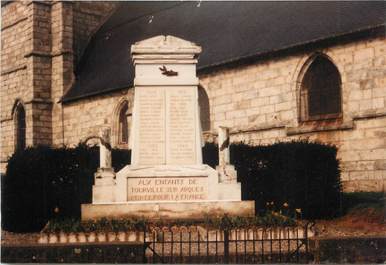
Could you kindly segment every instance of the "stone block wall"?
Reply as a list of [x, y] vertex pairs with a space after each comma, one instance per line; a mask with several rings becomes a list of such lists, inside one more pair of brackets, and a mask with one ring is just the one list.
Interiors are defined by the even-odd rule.
[[111, 13], [117, 2], [99, 2], [83, 1], [79, 2], [63, 1], [29, 1], [12, 1], [2, 4], [1, 62], [2, 66], [1, 77], [1, 90], [0, 94], [1, 102], [1, 166], [0, 171], [4, 173], [7, 159], [14, 152], [15, 144], [15, 131], [14, 108], [18, 101], [23, 105], [26, 112], [26, 146], [39, 144], [58, 145], [63, 144], [62, 137], [63, 114], [62, 106], [59, 102], [64, 93], [70, 88], [74, 80], [74, 64], [81, 55], [90, 37], [99, 27]]
[[[233, 66], [200, 74], [200, 86], [208, 95], [210, 126], [205, 135], [208, 140], [215, 138], [217, 126], [221, 125], [231, 127], [231, 141], [248, 141], [253, 144], [268, 144], [278, 141], [307, 138], [338, 145], [342, 168], [342, 180], [346, 191], [363, 190], [385, 190], [386, 169], [386, 37], [373, 37], [296, 52], [257, 61], [246, 65]], [[95, 135], [101, 126], [111, 126], [116, 135], [117, 108], [124, 98], [132, 100], [132, 89], [112, 93], [63, 104], [59, 102], [61, 97], [73, 85], [76, 65], [92, 35], [103, 23], [117, 6], [117, 2], [76, 2], [56, 1], [48, 2], [14, 1], [2, 6], [2, 40], [1, 101], [1, 172], [4, 172], [7, 157], [13, 153], [15, 144], [13, 108], [18, 101], [23, 103], [26, 111], [27, 135], [27, 145], [45, 144], [60, 145], [75, 145], [91, 135]], [[305, 64], [316, 51], [326, 54], [338, 68], [342, 82], [342, 120], [335, 122], [316, 122], [305, 124], [299, 122], [299, 85]]]
[[14, 109], [17, 102], [21, 102], [25, 108], [26, 116], [26, 123], [29, 128], [26, 133], [26, 143], [31, 145], [32, 141], [32, 110], [30, 102], [33, 97], [33, 90], [29, 88], [33, 79], [29, 77], [30, 71], [27, 67], [30, 63], [29, 59], [24, 56], [31, 51], [32, 43], [32, 31], [30, 25], [32, 18], [32, 7], [25, 2], [17, 2], [15, 3], [6, 4], [2, 7], [1, 48], [1, 88], [0, 92], [1, 124], [1, 170], [3, 171], [4, 167], [4, 163], [7, 159], [8, 155], [12, 153], [15, 147], [15, 141], [14, 136], [15, 132], [14, 119]]
[[[53, 48], [58, 51], [56, 56], [53, 60], [52, 78], [54, 83], [52, 87], [53, 101], [58, 102], [61, 98], [70, 88], [73, 84], [74, 80], [74, 73], [76, 70], [76, 66], [84, 51], [91, 37], [107, 19], [114, 9], [118, 2], [73, 1], [75, 2], [62, 2], [53, 7], [53, 13], [52, 17], [53, 21], [52, 26], [53, 30], [58, 32], [55, 44]], [[68, 142], [63, 138], [66, 124], [64, 111], [61, 103], [54, 104], [52, 113], [53, 125], [53, 146], [59, 146]]]
[[[279, 141], [287, 141], [297, 139], [308, 139], [336, 145], [338, 149], [338, 157], [341, 161], [342, 172], [341, 176], [345, 191], [381, 191], [385, 189], [386, 173], [386, 114], [385, 57], [386, 42], [382, 36], [349, 44], [337, 45], [322, 49], [285, 56], [280, 58], [262, 61], [255, 64], [226, 69], [200, 75], [200, 84], [209, 97], [210, 130], [206, 132], [207, 141], [215, 138], [217, 125], [231, 126], [231, 138], [232, 142], [245, 141], [254, 144], [269, 144]], [[316, 52], [321, 52], [327, 55], [335, 64], [339, 70], [342, 79], [343, 119], [337, 122], [315, 122], [310, 125], [300, 123], [298, 117], [298, 109], [299, 79], [305, 63]], [[109, 126], [113, 128], [117, 118], [116, 107], [125, 95], [124, 91], [74, 102], [64, 106], [65, 144], [76, 145], [80, 140], [96, 134], [101, 126]], [[132, 89], [129, 89], [128, 101], [132, 100]]]
[[[270, 144], [277, 141], [286, 141], [296, 139], [308, 139], [336, 145], [339, 149], [338, 157], [341, 161], [342, 169], [342, 182], [346, 191], [362, 190], [373, 191], [383, 191], [386, 187], [386, 70], [386, 41], [383, 36], [369, 39], [343, 44], [268, 60], [260, 61], [255, 64], [236, 68], [225, 69], [200, 76], [201, 85], [207, 92], [210, 103], [210, 115], [212, 134], [219, 125], [231, 127], [231, 142], [244, 141], [254, 144]], [[314, 122], [310, 124], [302, 124], [299, 120], [299, 85], [303, 66], [316, 51], [326, 54], [337, 67], [341, 75], [342, 83], [342, 104], [343, 120], [336, 122]]]
[[[64, 109], [64, 129], [63, 133], [64, 137], [64, 144], [68, 146], [74, 146], [91, 136], [98, 136], [100, 128], [105, 127], [111, 127], [113, 132], [117, 130], [120, 106], [122, 101], [126, 100], [133, 103], [133, 89], [128, 90], [130, 91], [124, 90], [100, 96], [91, 97], [87, 99], [76, 101], [65, 104]], [[116, 136], [117, 133], [113, 133], [112, 138], [113, 147], [117, 147]]]
[[118, 2], [98, 1], [75, 1], [73, 5], [73, 14], [74, 34], [74, 43], [73, 48], [75, 55], [74, 61], [76, 65], [79, 61], [92, 36], [99, 28], [109, 17], [113, 12], [118, 5]]

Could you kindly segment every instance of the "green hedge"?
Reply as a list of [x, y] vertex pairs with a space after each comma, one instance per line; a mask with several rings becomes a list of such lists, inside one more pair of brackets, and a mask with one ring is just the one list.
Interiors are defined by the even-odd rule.
[[[258, 213], [262, 215], [266, 214], [267, 210], [280, 212], [282, 210], [293, 212], [301, 210], [301, 217], [312, 219], [317, 218], [327, 218], [335, 216], [340, 208], [339, 202], [341, 189], [339, 178], [339, 165], [336, 156], [336, 147], [306, 142], [291, 142], [289, 143], [280, 143], [269, 146], [251, 146], [244, 144], [231, 145], [231, 161], [238, 171], [238, 180], [242, 185], [242, 195], [244, 200], [255, 200]], [[9, 159], [6, 176], [2, 176], [2, 228], [8, 231], [20, 232], [31, 231], [39, 231], [51, 218], [80, 218], [80, 203], [91, 203], [94, 175], [99, 163], [99, 151], [97, 147], [88, 147], [84, 145], [80, 145], [75, 148], [61, 148], [55, 149], [43, 146], [33, 147], [16, 153]], [[113, 166], [117, 171], [130, 162], [131, 152], [127, 150], [112, 150]], [[218, 149], [216, 145], [207, 143], [203, 149], [203, 161], [214, 168], [218, 163]]]
[[[99, 164], [99, 151], [97, 147], [88, 147], [85, 145], [80, 145], [75, 148], [59, 148], [55, 149], [45, 146], [40, 146], [26, 149], [16, 153], [9, 159], [7, 169], [6, 175], [2, 176], [2, 228], [9, 231], [19, 232], [32, 231], [39, 231], [52, 217], [80, 218], [80, 207], [81, 203], [90, 203], [92, 196], [92, 187], [94, 179], [94, 174]], [[113, 166], [117, 171], [130, 162], [130, 151], [126, 150], [114, 150], [112, 152]]]
[[[269, 207], [279, 211], [284, 208], [288, 208], [288, 210], [301, 212], [301, 216], [308, 219], [331, 218], [339, 214], [341, 198], [341, 189], [339, 163], [336, 157], [337, 151], [335, 146], [306, 141], [295, 141], [291, 142], [281, 142], [267, 146], [253, 146], [242, 143], [230, 145], [230, 161], [236, 168], [238, 172], [238, 181], [241, 182], [243, 200], [255, 200], [257, 212], [263, 214]], [[206, 144], [203, 157], [211, 161], [206, 161], [209, 165], [218, 164], [217, 154], [218, 150], [217, 146], [213, 144]]]
[[231, 160], [235, 165], [238, 171], [242, 185], [244, 199], [254, 199], [256, 202], [256, 209], [262, 209], [269, 202], [274, 202], [278, 208], [287, 202], [289, 209], [301, 209], [303, 217], [308, 219], [329, 218], [336, 216], [339, 212], [340, 206], [341, 189], [339, 163], [336, 157], [337, 151], [336, 147], [317, 143], [312, 143], [304, 141], [299, 142], [279, 143], [269, 146], [252, 147], [242, 144], [231, 146]]

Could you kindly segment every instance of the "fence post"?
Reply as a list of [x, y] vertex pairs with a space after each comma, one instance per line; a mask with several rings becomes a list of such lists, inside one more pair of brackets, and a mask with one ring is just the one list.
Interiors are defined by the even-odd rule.
[[308, 242], [308, 234], [309, 222], [307, 222], [305, 226], [304, 236], [305, 238], [305, 245], [306, 255], [308, 259], [309, 250], [308, 249], [309, 240]]
[[142, 259], [142, 263], [145, 263], [143, 264], [147, 263], [146, 254], [147, 245], [146, 242], [146, 229], [147, 229], [146, 225], [144, 225], [143, 230], [143, 248], [142, 255], [143, 255]]
[[227, 264], [229, 263], [229, 231], [230, 230], [226, 229], [222, 232], [224, 232], [224, 263]]

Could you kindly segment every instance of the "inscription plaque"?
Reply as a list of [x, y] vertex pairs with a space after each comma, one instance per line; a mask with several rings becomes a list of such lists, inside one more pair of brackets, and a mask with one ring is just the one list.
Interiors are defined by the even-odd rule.
[[196, 132], [196, 128], [195, 124], [196, 120], [195, 104], [197, 104], [197, 100], [193, 89], [189, 88], [174, 87], [167, 89], [166, 95], [168, 125], [167, 130], [167, 141], [168, 145], [167, 154], [167, 160], [168, 164], [194, 164], [196, 157], [195, 142]]
[[138, 129], [140, 133], [138, 135], [139, 140], [137, 151], [140, 165], [160, 165], [164, 164], [181, 165], [185, 165], [196, 164], [196, 155], [197, 119], [197, 87], [186, 86], [188, 87], [142, 87], [135, 92], [138, 93]]
[[140, 130], [139, 139], [139, 159], [141, 163], [146, 165], [157, 164], [165, 164], [165, 158], [165, 101], [163, 89], [152, 87], [144, 87], [135, 92], [140, 94], [138, 97], [139, 101], [139, 132]]
[[199, 201], [208, 199], [208, 178], [206, 177], [150, 177], [128, 178], [128, 201]]

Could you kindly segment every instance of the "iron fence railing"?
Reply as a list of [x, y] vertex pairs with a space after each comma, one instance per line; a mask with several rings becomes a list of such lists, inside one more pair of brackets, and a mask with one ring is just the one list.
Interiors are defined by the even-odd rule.
[[232, 263], [242, 264], [263, 263], [307, 263], [312, 260], [312, 256], [309, 252], [309, 238], [312, 232], [311, 223], [303, 226], [291, 227], [275, 227], [236, 229], [223, 229], [205, 228], [201, 226], [184, 226], [162, 227], [148, 226], [136, 232], [135, 240], [128, 236], [126, 242], [102, 242], [29, 244], [21, 245], [1, 245], [1, 262], [10, 263], [133, 263]]
[[310, 229], [310, 223], [304, 226], [292, 227], [276, 227], [222, 230], [216, 229], [205, 229], [201, 227], [176, 227], [168, 228], [150, 227], [145, 230], [144, 240], [148, 247], [145, 253], [145, 258], [148, 263], [240, 263], [248, 264], [251, 263], [306, 263], [310, 261], [311, 257], [308, 247], [308, 237]]
[[102, 242], [98, 243], [85, 243], [43, 244], [7, 245], [1, 245], [1, 263], [144, 263], [144, 252], [147, 246], [142, 242], [128, 242], [124, 243], [118, 242]]

